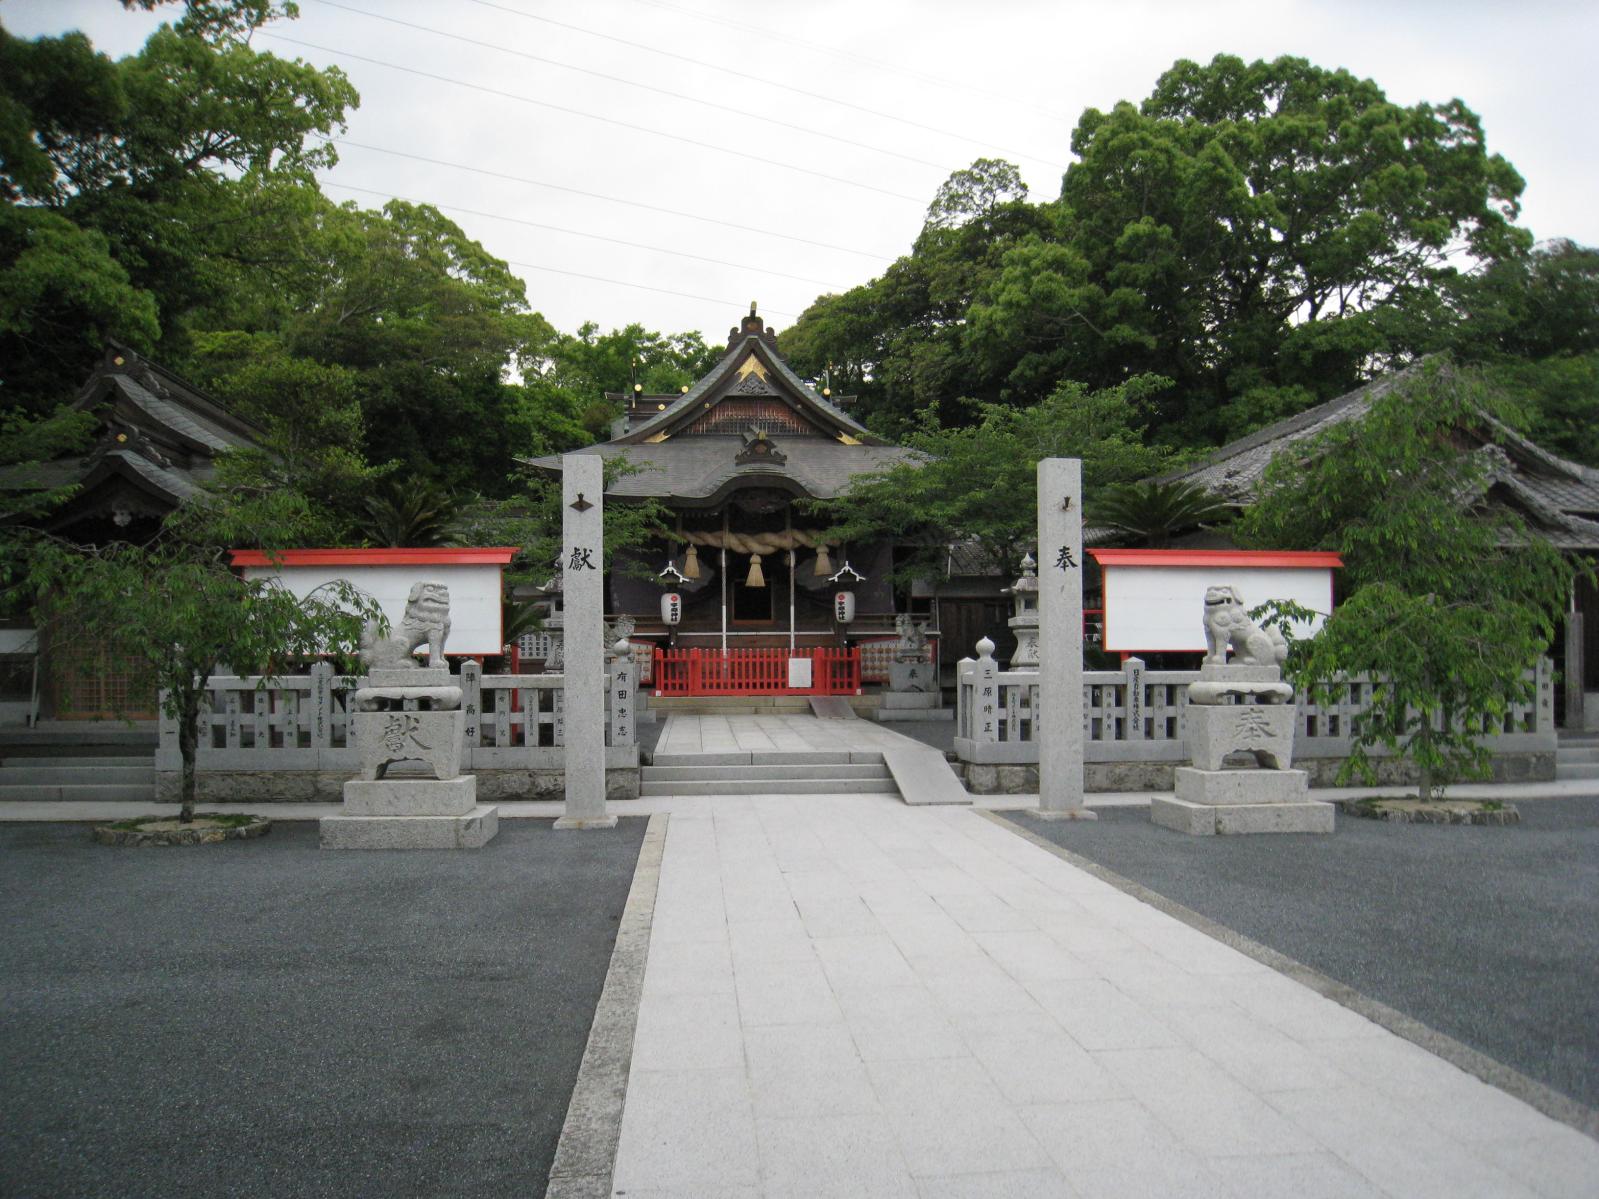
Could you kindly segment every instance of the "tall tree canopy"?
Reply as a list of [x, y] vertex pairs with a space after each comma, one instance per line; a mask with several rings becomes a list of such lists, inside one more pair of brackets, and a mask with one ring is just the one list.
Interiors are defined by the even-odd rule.
[[181, 359], [193, 315], [219, 302], [241, 271], [267, 270], [283, 253], [281, 222], [314, 192], [313, 170], [336, 157], [324, 138], [343, 128], [344, 115], [359, 99], [343, 73], [257, 51], [247, 43], [250, 32], [281, 13], [271, 4], [240, 0], [235, 3], [192, 3], [178, 24], [159, 27], [139, 53], [114, 62], [96, 51], [81, 33], [24, 41], [0, 29], [0, 198], [7, 206], [0, 232], [0, 382], [8, 406], [41, 412], [72, 392], [111, 336], [172, 361]]
[[1170, 378], [1155, 424], [1186, 441], [1218, 440], [1347, 390], [1371, 367], [1429, 347], [1415, 324], [1399, 318], [1471, 265], [1516, 261], [1531, 240], [1514, 222], [1523, 181], [1504, 159], [1488, 152], [1478, 117], [1459, 100], [1403, 106], [1391, 102], [1376, 83], [1290, 57], [1250, 63], [1222, 54], [1206, 65], [1180, 60], [1142, 103], [1084, 112], [1071, 141], [1077, 160], [1067, 169], [1059, 199], [1030, 206], [1000, 165], [981, 161], [946, 183], [912, 252], [867, 286], [819, 300], [786, 334], [785, 346], [805, 370], [844, 363], [870, 424], [892, 432], [937, 392], [950, 414], [949, 393], [979, 402], [1035, 403], [1066, 378], [1103, 388], [1142, 372]]

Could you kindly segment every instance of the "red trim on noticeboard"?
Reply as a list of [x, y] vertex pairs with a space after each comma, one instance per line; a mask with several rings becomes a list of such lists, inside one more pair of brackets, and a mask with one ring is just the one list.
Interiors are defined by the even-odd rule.
[[510, 562], [520, 547], [449, 548], [414, 548], [296, 549], [276, 551], [276, 561], [263, 550], [231, 550], [230, 555], [234, 567], [311, 566], [459, 565], [504, 565]]
[[1089, 552], [1102, 567], [1130, 566], [1209, 567], [1312, 568], [1325, 567], [1340, 568], [1343, 564], [1341, 556], [1334, 552], [1308, 551], [1190, 550], [1154, 549], [1111, 549], [1089, 548]]

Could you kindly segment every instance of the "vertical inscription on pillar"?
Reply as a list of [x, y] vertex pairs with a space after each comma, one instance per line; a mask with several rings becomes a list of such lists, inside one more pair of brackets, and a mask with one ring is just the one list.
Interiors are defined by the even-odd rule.
[[1084, 808], [1083, 767], [1084, 716], [1083, 697], [1081, 462], [1076, 459], [1043, 459], [1037, 469], [1039, 556], [1044, 567], [1039, 574], [1040, 691], [1037, 736], [1040, 743], [1040, 812], [1047, 817], [1072, 817], [1089, 815]]

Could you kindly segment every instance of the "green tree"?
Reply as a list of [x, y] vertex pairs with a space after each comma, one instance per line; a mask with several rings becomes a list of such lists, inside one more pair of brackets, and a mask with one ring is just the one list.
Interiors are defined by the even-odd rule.
[[376, 546], [407, 547], [442, 546], [460, 544], [457, 529], [463, 510], [462, 503], [434, 483], [392, 480], [377, 494], [366, 498], [357, 530], [365, 543]]
[[[861, 398], [857, 416], [880, 434], [898, 438], [917, 427], [922, 410], [935, 405], [944, 424], [966, 423], [974, 419], [979, 403], [1009, 398], [1002, 390], [1003, 372], [969, 349], [967, 328], [970, 308], [989, 286], [1009, 248], [1030, 237], [1052, 235], [1054, 212], [1050, 207], [1029, 205], [1016, 167], [998, 160], [980, 159], [947, 179], [933, 200], [926, 221], [909, 254], [895, 261], [881, 276], [844, 294], [820, 297], [778, 340], [794, 368], [815, 379], [827, 372], [835, 390], [856, 392]], [[1058, 375], [1028, 399], [1037, 399], [1053, 387]]]
[[1233, 510], [1224, 502], [1199, 486], [1179, 481], [1174, 483], [1136, 482], [1110, 487], [1087, 506], [1087, 522], [1109, 529], [1142, 545], [1154, 548], [1168, 547], [1176, 536], [1202, 526], [1225, 523], [1233, 517]]
[[252, 2], [212, 3], [196, 1], [176, 24], [158, 28], [139, 53], [113, 63], [79, 34], [22, 41], [0, 29], [0, 195], [10, 210], [0, 237], [0, 291], [10, 303], [0, 337], [26, 353], [4, 355], [7, 404], [42, 412], [87, 373], [106, 337], [117, 336], [145, 351], [156, 349], [171, 363], [182, 359], [188, 327], [197, 313], [215, 306], [241, 277], [286, 269], [285, 224], [315, 193], [314, 170], [336, 160], [327, 138], [343, 128], [344, 113], [358, 102], [355, 91], [337, 69], [322, 70], [252, 49], [250, 32], [294, 7]]
[[1373, 777], [1367, 751], [1379, 745], [1408, 757], [1418, 768], [1421, 798], [1432, 799], [1454, 778], [1483, 776], [1490, 762], [1478, 734], [1501, 728], [1511, 705], [1532, 699], [1530, 669], [1551, 643], [1575, 569], [1555, 548], [1533, 535], [1515, 511], [1493, 501], [1492, 486], [1498, 454], [1494, 396], [1474, 374], [1433, 364], [1377, 398], [1363, 419], [1338, 425], [1272, 462], [1258, 499], [1240, 523], [1241, 540], [1256, 546], [1335, 550], [1343, 556], [1347, 597], [1330, 615], [1320, 633], [1289, 660], [1297, 682], [1329, 700], [1347, 687], [1349, 675], [1371, 676], [1374, 703], [1353, 725], [1354, 751], [1344, 773]]
[[605, 398], [607, 392], [628, 395], [636, 385], [646, 394], [672, 395], [710, 371], [722, 355], [697, 333], [663, 334], [633, 324], [602, 334], [595, 323], [585, 322], [575, 335], [557, 334], [539, 344], [535, 357], [523, 367], [529, 401], [543, 414], [547, 446], [540, 452], [558, 452], [608, 438], [610, 423], [622, 414], [620, 405]]
[[929, 412], [922, 428], [906, 441], [921, 457], [856, 482], [846, 498], [824, 507], [832, 522], [830, 542], [868, 541], [886, 537], [923, 546], [907, 570], [924, 576], [942, 570], [942, 548], [953, 542], [971, 541], [996, 570], [1010, 571], [1036, 540], [1036, 464], [1042, 457], [1071, 456], [1082, 458], [1085, 492], [1154, 473], [1167, 463], [1169, 451], [1145, 444], [1142, 403], [1167, 382], [1157, 378], [1138, 378], [1113, 388], [1090, 391], [1078, 384], [1064, 383], [1041, 404], [1020, 409], [998, 404], [984, 406], [975, 426], [942, 427]]
[[1154, 429], [1189, 444], [1225, 439], [1349, 390], [1370, 368], [1436, 348], [1439, 333], [1459, 330], [1462, 308], [1438, 297], [1459, 280], [1457, 263], [1495, 264], [1517, 260], [1531, 240], [1514, 222], [1523, 181], [1502, 157], [1489, 153], [1477, 116], [1464, 103], [1398, 105], [1372, 81], [1289, 57], [1253, 62], [1222, 54], [1206, 65], [1181, 60], [1161, 77], [1147, 100], [1083, 113], [1059, 199], [1029, 205], [1006, 164], [982, 161], [946, 181], [914, 246], [875, 280], [845, 294], [820, 297], [784, 335], [784, 349], [798, 368], [814, 376], [832, 364], [862, 396], [861, 411], [875, 430], [898, 436], [930, 402], [939, 402], [945, 424], [973, 422], [983, 402], [1037, 403], [1064, 378], [1103, 388], [1147, 372], [1172, 380], [1154, 413]]
[[160, 334], [154, 297], [133, 285], [126, 270], [112, 257], [106, 237], [47, 210], [0, 204], [0, 402], [12, 411], [40, 415], [69, 398], [111, 338], [145, 352]]
[[145, 547], [118, 543], [92, 548], [45, 544], [35, 551], [29, 583], [44, 600], [36, 616], [43, 634], [66, 628], [74, 638], [90, 638], [113, 654], [142, 663], [163, 693], [163, 712], [177, 722], [182, 763], [180, 821], [193, 820], [199, 727], [210, 677], [220, 668], [272, 677], [281, 674], [290, 664], [322, 652], [354, 652], [364, 621], [378, 617], [377, 606], [342, 583], [300, 600], [274, 580], [248, 580], [230, 570], [219, 553], [168, 535]]

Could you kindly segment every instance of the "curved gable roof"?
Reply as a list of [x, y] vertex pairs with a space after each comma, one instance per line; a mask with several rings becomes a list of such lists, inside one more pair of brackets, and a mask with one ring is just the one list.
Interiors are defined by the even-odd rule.
[[888, 445], [812, 389], [758, 334], [750, 333], [737, 340], [717, 366], [660, 413], [613, 440], [610, 444], [633, 445], [666, 440], [703, 415], [736, 387], [745, 363], [753, 358], [762, 366], [770, 394], [784, 400], [808, 417], [821, 432], [842, 441], [871, 445]]

